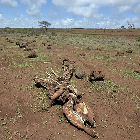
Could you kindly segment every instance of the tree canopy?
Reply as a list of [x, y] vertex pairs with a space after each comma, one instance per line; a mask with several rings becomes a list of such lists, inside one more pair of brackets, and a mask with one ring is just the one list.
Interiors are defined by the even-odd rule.
[[47, 29], [49, 25], [50, 26], [52, 24], [47, 21], [39, 21], [39, 25], [42, 29], [43, 28]]

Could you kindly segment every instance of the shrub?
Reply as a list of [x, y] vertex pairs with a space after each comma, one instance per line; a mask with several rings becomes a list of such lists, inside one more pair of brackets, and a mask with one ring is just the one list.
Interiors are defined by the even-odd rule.
[[137, 39], [138, 42], [140, 42], [140, 35]]

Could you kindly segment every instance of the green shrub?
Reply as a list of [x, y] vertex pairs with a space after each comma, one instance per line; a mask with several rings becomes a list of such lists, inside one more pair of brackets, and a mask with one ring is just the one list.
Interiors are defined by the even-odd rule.
[[138, 42], [140, 42], [140, 35], [137, 39]]

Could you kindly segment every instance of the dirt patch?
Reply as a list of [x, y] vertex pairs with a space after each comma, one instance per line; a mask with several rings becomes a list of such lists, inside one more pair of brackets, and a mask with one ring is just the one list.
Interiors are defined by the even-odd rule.
[[[48, 96], [49, 90], [42, 88], [37, 88], [34, 84], [33, 79], [37, 74], [44, 78], [49, 78], [49, 72], [53, 78], [57, 72], [59, 76], [63, 74], [62, 67], [62, 59], [67, 58], [74, 62], [75, 70], [86, 73], [86, 77], [79, 79], [74, 76], [68, 76], [67, 79], [71, 78], [69, 82], [76, 90], [82, 94], [82, 99], [91, 109], [94, 114], [97, 126], [93, 129], [99, 133], [99, 140], [110, 140], [114, 139], [125, 140], [132, 139], [139, 140], [140, 138], [140, 91], [139, 89], [140, 77], [139, 69], [140, 65], [139, 48], [140, 42], [136, 40], [140, 34], [139, 30], [134, 30], [130, 32], [130, 30], [105, 30], [105, 32], [102, 30], [68, 30], [54, 31], [56, 35], [52, 36], [50, 31], [45, 35], [39, 34], [37, 29], [36, 31], [38, 35], [30, 34], [32, 30], [27, 29], [25, 34], [21, 33], [21, 31], [17, 34], [13, 34], [5, 33], [0, 35], [0, 85], [1, 83], [0, 92], [0, 139], [23, 139], [62, 140], [60, 139], [69, 140], [73, 139], [86, 140], [94, 139], [83, 131], [81, 131], [71, 125], [63, 114], [63, 107], [61, 104], [57, 104], [50, 107], [50, 100]], [[25, 43], [27, 48], [32, 48], [37, 53], [38, 57], [31, 59], [27, 58], [27, 56], [30, 51], [24, 51], [23, 46], [22, 50], [16, 42]], [[94, 82], [90, 82], [88, 77], [92, 72], [92, 78]], [[101, 81], [95, 80], [97, 77], [101, 77], [105, 80]], [[123, 52], [123, 55], [115, 56], [118, 52]], [[51, 44], [51, 49], [47, 49], [47, 44]], [[96, 74], [92, 71], [102, 71], [100, 76], [99, 72]], [[132, 53], [125, 52], [132, 49]], [[46, 43], [45, 46], [42, 42]]]

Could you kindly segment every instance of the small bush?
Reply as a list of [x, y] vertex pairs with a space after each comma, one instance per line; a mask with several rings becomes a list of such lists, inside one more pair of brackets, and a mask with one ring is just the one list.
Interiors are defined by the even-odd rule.
[[137, 39], [138, 42], [140, 42], [140, 35]]

